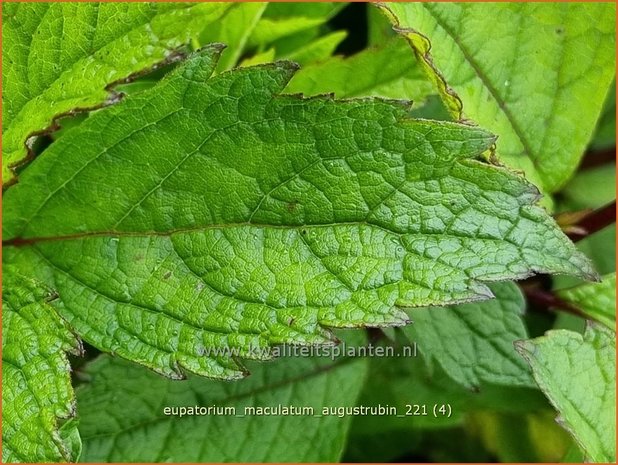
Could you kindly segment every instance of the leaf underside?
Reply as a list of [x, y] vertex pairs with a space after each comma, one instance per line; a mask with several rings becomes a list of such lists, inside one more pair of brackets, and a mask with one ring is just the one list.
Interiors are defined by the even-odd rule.
[[184, 371], [228, 379], [245, 373], [237, 358], [269, 358], [268, 353], [252, 351], [283, 343], [306, 344], [333, 343], [333, 337], [324, 327], [388, 326], [405, 324], [409, 319], [400, 307], [452, 304], [492, 297], [485, 282], [523, 278], [533, 273], [568, 273], [587, 278], [597, 277], [588, 260], [578, 252], [543, 209], [535, 205], [539, 192], [519, 175], [481, 160], [481, 154], [495, 141], [493, 136], [478, 128], [454, 123], [410, 119], [406, 103], [376, 99], [334, 100], [327, 96], [310, 98], [281, 94], [297, 66], [287, 62], [238, 69], [211, 77], [222, 47], [215, 44], [194, 55], [155, 87], [98, 112], [56, 141], [21, 174], [21, 182], [6, 192], [4, 200], [4, 260], [56, 288], [62, 300], [55, 307], [82, 338], [97, 347], [148, 366], [171, 377], [182, 377]]

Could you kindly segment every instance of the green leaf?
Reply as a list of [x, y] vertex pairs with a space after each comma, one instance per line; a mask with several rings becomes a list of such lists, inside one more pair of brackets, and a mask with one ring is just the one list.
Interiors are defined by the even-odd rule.
[[372, 99], [336, 101], [329, 97], [307, 99], [280, 94], [296, 68], [288, 62], [238, 69], [211, 77], [222, 46], [214, 45], [192, 57], [158, 85], [94, 114], [55, 142], [22, 173], [21, 182], [4, 194], [4, 259], [53, 285], [63, 299], [57, 309], [82, 338], [96, 347], [146, 365], [169, 376], [181, 377], [183, 370], [228, 379], [246, 374], [237, 358], [269, 359], [268, 346], [281, 343], [318, 344], [333, 342], [326, 327], [405, 325], [409, 317], [398, 307], [447, 304], [492, 297], [484, 282], [522, 278], [534, 273], [569, 273], [592, 279], [596, 273], [536, 201], [537, 190], [514, 173], [478, 159], [495, 139], [483, 130], [461, 124], [410, 119], [405, 103]]
[[579, 309], [589, 317], [602, 323], [611, 329], [615, 329], [616, 323], [616, 273], [614, 273], [604, 276], [601, 283], [586, 283], [570, 288], [561, 290], [557, 292], [558, 296]]
[[560, 414], [559, 420], [574, 437], [586, 455], [587, 461], [612, 463], [616, 458], [615, 446], [616, 430], [615, 414], [616, 400], [616, 342], [615, 333], [604, 327], [590, 324], [583, 336], [577, 333], [565, 330], [549, 331], [546, 336], [518, 343], [517, 348], [533, 369], [535, 379]]
[[571, 177], [592, 135], [615, 71], [615, 4], [605, 3], [390, 3], [381, 5], [396, 27], [407, 39], [440, 91], [448, 107], [456, 118], [469, 118], [499, 135], [497, 153], [509, 166], [524, 170], [528, 178], [547, 192], [555, 192]]
[[92, 108], [118, 100], [118, 95], [109, 91], [113, 84], [162, 63], [177, 60], [180, 56], [177, 49], [205, 26], [219, 17], [229, 6], [223, 3], [199, 4], [173, 3], [139, 3], [129, 4], [105, 3], [3, 3], [2, 49], [3, 107], [2, 130], [3, 147], [2, 158], [2, 177], [5, 185], [15, 182], [14, 168], [26, 162], [30, 137], [54, 129], [54, 119], [79, 109]]
[[59, 430], [59, 420], [73, 417], [75, 410], [74, 394], [71, 386], [70, 367], [65, 352], [80, 354], [81, 347], [66, 325], [56, 314], [48, 302], [56, 297], [50, 290], [31, 279], [23, 276], [10, 266], [3, 266], [2, 319], [2, 462], [62, 462], [74, 460], [79, 451], [72, 451], [72, 441], [66, 444], [63, 438], [76, 432], [75, 424], [68, 425], [63, 436]]
[[[403, 347], [394, 346], [395, 357], [372, 358], [368, 378], [359, 401], [359, 405], [387, 405], [396, 407], [401, 416], [386, 415], [378, 416], [359, 416], [354, 418], [351, 429], [348, 449], [343, 461], [370, 460], [375, 462], [396, 461], [410, 453], [424, 457], [428, 454], [427, 433], [436, 430], [440, 435], [466, 424], [471, 413], [488, 410], [508, 414], [513, 417], [549, 409], [549, 404], [540, 391], [530, 388], [492, 385], [485, 383], [473, 390], [456, 383], [438, 366], [429, 374], [421, 357], [404, 357]], [[433, 415], [433, 406], [449, 405], [450, 415]], [[428, 415], [424, 415], [421, 407], [415, 412], [414, 405], [425, 406]]]
[[270, 48], [275, 48], [277, 52], [277, 58], [286, 58], [307, 48], [312, 48], [312, 43], [323, 39], [322, 35], [326, 28], [324, 24], [342, 8], [346, 5], [340, 2], [294, 3], [284, 2], [270, 2], [262, 18], [251, 35], [248, 42], [248, 48], [257, 48], [258, 53]]
[[500, 283], [490, 287], [497, 299], [484, 302], [478, 302], [449, 307], [423, 308], [413, 309], [408, 311], [413, 324], [402, 329], [410, 339], [418, 344], [420, 352], [425, 356], [431, 368], [433, 360], [441, 365], [447, 374], [459, 383], [469, 388], [478, 387], [482, 382], [515, 386], [532, 386], [533, 382], [528, 367], [515, 350], [513, 344], [517, 340], [528, 338], [522, 317], [525, 306], [524, 299], [518, 287], [511, 283]]
[[398, 38], [394, 38], [385, 45], [365, 50], [349, 58], [333, 57], [325, 61], [305, 66], [295, 74], [286, 89], [287, 92], [300, 92], [311, 95], [333, 92], [339, 98], [347, 97], [376, 96], [397, 99], [406, 98], [415, 102], [423, 102], [433, 89], [416, 60], [410, 53], [404, 42]]
[[[89, 382], [77, 389], [80, 419], [80, 430], [84, 442], [83, 461], [91, 462], [337, 462], [341, 457], [352, 417], [322, 416], [323, 407], [341, 408], [354, 406], [366, 375], [367, 359], [286, 358], [267, 365], [252, 365], [252, 376], [242, 382], [230, 383], [191, 377], [185, 381], [167, 380], [142, 368], [108, 356], [103, 356], [86, 367], [85, 372]], [[234, 408], [224, 414], [174, 416], [165, 415], [165, 407], [195, 407]], [[245, 407], [279, 407], [310, 407], [314, 413], [269, 415], [245, 414]]]
[[314, 62], [327, 60], [333, 53], [339, 44], [347, 37], [347, 31], [337, 31], [311, 41], [308, 45], [297, 49], [287, 55], [281, 57], [283, 58], [291, 60], [303, 66]]
[[591, 143], [591, 149], [598, 150], [610, 149], [616, 146], [616, 82], [614, 80], [607, 95], [601, 116], [598, 121], [593, 139]]
[[275, 19], [266, 17], [262, 18], [256, 26], [248, 41], [248, 46], [262, 48], [278, 40], [307, 30], [311, 30], [322, 24], [326, 20], [320, 17], [294, 16], [292, 17], [284, 17]]
[[234, 4], [223, 18], [203, 30], [199, 38], [200, 44], [205, 45], [214, 42], [222, 42], [226, 44], [227, 48], [218, 63], [217, 70], [219, 72], [233, 68], [238, 62], [244, 51], [250, 36], [256, 27], [264, 12], [268, 3], [258, 2], [251, 2], [249, 3], [240, 3]]
[[560, 193], [560, 210], [575, 211], [590, 208], [594, 209], [602, 207], [614, 201], [616, 197], [616, 167], [615, 163], [612, 163], [595, 167], [580, 171], [569, 182]]
[[557, 462], [564, 456], [573, 442], [569, 435], [554, 420], [555, 412], [549, 408], [530, 412], [525, 415], [486, 411], [474, 412], [468, 420], [481, 437], [485, 446], [498, 461], [504, 463], [540, 463]]

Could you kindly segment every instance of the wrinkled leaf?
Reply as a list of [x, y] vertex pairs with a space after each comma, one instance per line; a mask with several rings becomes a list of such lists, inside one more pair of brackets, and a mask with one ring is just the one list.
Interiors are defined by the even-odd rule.
[[616, 458], [615, 446], [616, 442], [615, 414], [616, 402], [616, 342], [615, 333], [600, 325], [590, 324], [583, 336], [575, 332], [564, 330], [549, 331], [545, 336], [532, 340], [518, 342], [517, 348], [533, 369], [535, 379], [560, 414], [559, 421], [573, 436], [584, 452], [588, 461], [597, 462], [614, 462]]
[[[323, 407], [351, 407], [355, 404], [366, 374], [367, 359], [343, 359], [295, 358], [283, 359], [267, 365], [252, 365], [252, 376], [240, 382], [230, 383], [191, 377], [185, 381], [167, 380], [133, 364], [104, 356], [87, 366], [85, 373], [90, 382], [77, 389], [80, 417], [80, 429], [84, 444], [83, 460], [90, 462], [303, 462], [335, 462], [340, 459], [352, 417], [321, 416]], [[165, 416], [164, 407], [196, 407], [231, 407], [235, 410], [224, 415]], [[275, 407], [279, 406], [312, 407], [315, 417], [306, 411], [304, 415], [245, 415], [245, 407]]]
[[2, 3], [2, 49], [3, 107], [2, 130], [3, 149], [2, 156], [2, 178], [5, 185], [15, 181], [12, 168], [24, 162], [28, 155], [27, 140], [32, 135], [43, 132], [53, 127], [54, 118], [78, 109], [92, 108], [115, 100], [119, 97], [109, 91], [109, 85], [162, 63], [178, 59], [177, 49], [209, 23], [217, 19], [230, 6], [223, 3], [188, 4], [184, 3], [20, 3]]
[[22, 183], [7, 192], [4, 199], [4, 259], [49, 282], [62, 297], [57, 309], [84, 339], [98, 348], [147, 365], [169, 376], [180, 377], [186, 371], [222, 378], [240, 377], [245, 373], [237, 358], [269, 359], [268, 346], [281, 343], [321, 344], [333, 341], [325, 327], [385, 326], [406, 324], [408, 317], [399, 307], [436, 305], [489, 298], [492, 294], [483, 282], [523, 278], [535, 272], [570, 273], [589, 279], [596, 276], [587, 259], [579, 254], [545, 211], [535, 205], [537, 190], [514, 173], [477, 159], [495, 139], [481, 129], [460, 124], [411, 119], [402, 103], [368, 99], [347, 101], [279, 95], [296, 68], [288, 62], [234, 70], [210, 78], [222, 47], [215, 45], [193, 56], [158, 85], [95, 114], [51, 145], [22, 175]]
[[2, 323], [2, 462], [63, 462], [75, 459], [78, 451], [72, 450], [71, 443], [66, 443], [62, 438], [75, 433], [75, 424], [68, 425], [63, 436], [59, 430], [59, 421], [73, 416], [75, 412], [74, 394], [71, 385], [69, 364], [65, 352], [79, 354], [80, 345], [65, 323], [59, 318], [48, 302], [55, 297], [50, 290], [31, 279], [23, 276], [9, 266], [3, 266]]
[[556, 293], [566, 301], [579, 309], [590, 318], [598, 321], [604, 324], [611, 329], [615, 329], [616, 323], [616, 272], [603, 277], [601, 283], [586, 283], [570, 288], [561, 290]]
[[411, 340], [418, 343], [419, 349], [431, 366], [434, 361], [440, 364], [446, 373], [456, 381], [469, 388], [478, 387], [482, 382], [515, 386], [531, 386], [533, 383], [528, 366], [515, 350], [513, 344], [517, 340], [528, 338], [521, 316], [525, 307], [523, 296], [517, 286], [511, 283], [503, 283], [491, 286], [496, 299], [483, 302], [478, 302], [449, 307], [437, 307], [412, 309], [407, 312], [414, 323], [402, 329]]
[[529, 179], [546, 192], [555, 192], [571, 177], [592, 135], [615, 71], [615, 5], [608, 3], [402, 3], [384, 3], [383, 8], [397, 28], [408, 40], [440, 91], [447, 105], [456, 118], [469, 118], [499, 135], [497, 153], [509, 166], [523, 170]]

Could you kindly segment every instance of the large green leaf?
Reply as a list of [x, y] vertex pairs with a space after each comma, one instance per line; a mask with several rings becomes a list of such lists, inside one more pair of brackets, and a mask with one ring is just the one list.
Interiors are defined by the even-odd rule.
[[227, 379], [245, 374], [236, 358], [269, 358], [266, 348], [277, 343], [315, 344], [333, 341], [325, 326], [344, 327], [402, 325], [409, 319], [400, 306], [425, 306], [483, 299], [493, 296], [484, 282], [523, 278], [535, 272], [570, 273], [589, 279], [597, 275], [544, 210], [534, 205], [538, 191], [515, 173], [478, 159], [495, 139], [483, 130], [461, 124], [410, 119], [405, 103], [372, 99], [336, 101], [329, 97], [305, 99], [280, 94], [296, 68], [288, 62], [240, 69], [210, 77], [222, 47], [214, 45], [192, 57], [159, 85], [96, 113], [55, 142], [22, 173], [22, 182], [5, 193], [4, 204], [4, 259], [52, 284], [62, 297], [57, 309], [84, 339], [99, 348], [139, 362], [169, 376], [181, 377], [183, 370]]
[[[59, 430], [59, 420], [73, 417], [75, 410], [74, 394], [71, 386], [70, 369], [65, 352], [80, 353], [80, 345], [65, 323], [59, 318], [48, 302], [55, 297], [53, 292], [31, 279], [23, 276], [10, 266], [3, 266], [2, 325], [2, 463], [19, 462], [62, 462], [76, 459], [75, 455]], [[67, 427], [75, 430], [75, 423]], [[64, 430], [65, 435], [73, 434]]]
[[447, 307], [411, 309], [407, 312], [414, 323], [403, 329], [409, 338], [418, 344], [420, 350], [431, 365], [434, 360], [439, 363], [448, 375], [466, 387], [473, 388], [484, 382], [496, 384], [516, 386], [529, 386], [533, 385], [528, 367], [515, 350], [513, 344], [517, 340], [528, 338], [524, 324], [521, 318], [525, 305], [523, 297], [517, 286], [511, 283], [499, 283], [491, 287], [496, 299], [483, 302], [478, 302]]
[[616, 323], [616, 272], [604, 276], [601, 283], [586, 283], [570, 288], [557, 291], [557, 294], [564, 300], [578, 308], [589, 317], [598, 321], [604, 324], [611, 329], [615, 329]]
[[[142, 368], [104, 355], [86, 367], [85, 372], [89, 382], [77, 389], [81, 431], [84, 445], [82, 460], [92, 462], [333, 462], [340, 460], [352, 416], [322, 415], [322, 408], [349, 408], [355, 406], [367, 372], [367, 359], [287, 358], [265, 365], [252, 365], [252, 376], [240, 382], [230, 383], [191, 377], [185, 381], [167, 380]], [[165, 407], [196, 407], [234, 408], [233, 412], [220, 410], [218, 414], [188, 414], [182, 417], [165, 415]], [[301, 413], [293, 410], [291, 414], [245, 412], [246, 407], [274, 409], [278, 407], [312, 408]]]
[[2, 3], [2, 72], [3, 84], [2, 103], [3, 107], [2, 130], [2, 179], [5, 184], [15, 182], [13, 168], [24, 162], [28, 155], [28, 138], [53, 128], [55, 118], [78, 109], [92, 108], [115, 100], [119, 97], [109, 90], [110, 86], [136, 73], [144, 71], [158, 64], [178, 59], [177, 49], [208, 24], [220, 17], [230, 5], [222, 3], [189, 4], [185, 3]]
[[509, 166], [524, 170], [529, 178], [547, 192], [556, 192], [574, 172], [594, 129], [615, 71], [615, 5], [610, 3], [450, 3], [402, 2], [381, 5], [396, 27], [408, 40], [441, 92], [447, 105], [457, 118], [469, 118], [499, 135], [497, 153]]
[[616, 333], [604, 327], [590, 324], [583, 335], [567, 330], [558, 330], [550, 331], [543, 337], [518, 343], [517, 348], [532, 367], [535, 379], [560, 414], [559, 420], [572, 434], [584, 452], [588, 461], [612, 463], [616, 460], [616, 427], [615, 417], [616, 403]]

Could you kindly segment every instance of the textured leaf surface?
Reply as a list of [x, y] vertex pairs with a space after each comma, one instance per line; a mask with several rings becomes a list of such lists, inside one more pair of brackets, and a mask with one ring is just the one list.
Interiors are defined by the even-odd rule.
[[47, 288], [15, 271], [13, 267], [3, 266], [2, 319], [2, 462], [47, 462], [68, 461], [75, 458], [63, 440], [58, 429], [58, 420], [74, 416], [74, 398], [70, 377], [70, 369], [65, 352], [80, 353], [79, 343], [47, 302], [54, 297]]
[[603, 277], [601, 283], [587, 283], [567, 289], [564, 289], [557, 292], [560, 297], [584, 312], [587, 316], [604, 324], [610, 329], [614, 329], [616, 325], [616, 274], [612, 273]]
[[[482, 130], [461, 124], [410, 119], [402, 103], [367, 99], [351, 101], [279, 95], [296, 68], [288, 62], [236, 70], [211, 77], [221, 47], [213, 46], [190, 59], [159, 85], [95, 114], [50, 146], [23, 174], [20, 184], [7, 191], [4, 200], [5, 259], [50, 282], [64, 301], [58, 310], [85, 340], [99, 348], [139, 362], [171, 376], [181, 377], [182, 369], [215, 377], [236, 377], [245, 373], [236, 358], [269, 358], [253, 349], [280, 343], [328, 343], [332, 338], [323, 326], [342, 327], [401, 325], [409, 319], [399, 307], [454, 303], [491, 297], [486, 281], [524, 278], [534, 272], [569, 273], [594, 278], [595, 272], [542, 209], [534, 205], [538, 192], [518, 175], [476, 159], [495, 139]], [[235, 353], [213, 354], [210, 350], [234, 349]]]
[[527, 365], [514, 349], [514, 341], [528, 338], [521, 316], [525, 308], [523, 296], [516, 285], [509, 283], [500, 283], [490, 287], [497, 299], [448, 307], [410, 309], [408, 313], [413, 323], [403, 329], [410, 339], [418, 343], [419, 348], [429, 362], [437, 361], [447, 374], [468, 388], [478, 387], [481, 382], [517, 386], [532, 386], [533, 382]]
[[616, 459], [615, 442], [616, 435], [615, 420], [616, 398], [616, 334], [603, 326], [591, 324], [587, 328], [584, 335], [565, 330], [550, 331], [543, 337], [518, 343], [518, 350], [530, 364], [533, 370], [535, 379], [560, 414], [559, 420], [572, 434], [584, 452], [588, 461], [613, 463]]
[[[283, 359], [266, 365], [251, 365], [252, 376], [242, 381], [231, 383], [192, 377], [185, 381], [167, 380], [133, 364], [103, 356], [85, 369], [90, 382], [77, 390], [80, 417], [80, 429], [84, 443], [83, 460], [93, 462], [265, 462], [337, 462], [341, 456], [352, 417], [320, 416], [324, 407], [354, 407], [366, 374], [367, 359], [338, 359], [333, 362], [328, 359], [294, 358]], [[162, 412], [164, 407], [191, 407], [196, 406], [234, 407], [237, 415], [167, 416]], [[279, 406], [313, 407], [316, 415], [242, 416], [246, 406], [275, 408]]]
[[499, 135], [497, 154], [510, 166], [524, 170], [527, 176], [544, 191], [553, 192], [559, 189], [573, 173], [593, 132], [607, 92], [615, 73], [615, 5], [607, 3], [407, 3], [387, 3], [385, 9], [393, 22], [407, 38], [443, 95], [446, 103], [456, 118], [468, 117]]
[[127, 4], [105, 3], [3, 3], [2, 47], [3, 107], [2, 129], [3, 135], [2, 177], [5, 184], [14, 181], [14, 174], [10, 168], [24, 161], [27, 156], [26, 142], [29, 137], [50, 127], [54, 118], [73, 110], [94, 107], [117, 98], [106, 89], [109, 85], [164, 61], [174, 59], [176, 50], [210, 22], [218, 18], [229, 6], [225, 4], [141, 3]]

